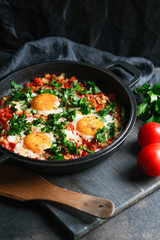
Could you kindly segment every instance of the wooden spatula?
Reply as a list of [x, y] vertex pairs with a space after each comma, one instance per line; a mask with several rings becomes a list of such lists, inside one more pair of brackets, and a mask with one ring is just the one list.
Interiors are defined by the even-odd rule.
[[15, 199], [22, 201], [31, 200], [46, 200], [56, 202], [76, 209], [94, 216], [102, 218], [106, 218], [112, 215], [114, 211], [114, 206], [113, 202], [109, 201], [109, 200], [93, 196], [75, 192], [69, 191], [56, 186], [45, 180], [42, 176], [37, 173], [32, 172], [9, 164], [5, 164], [0, 166], [0, 195]]

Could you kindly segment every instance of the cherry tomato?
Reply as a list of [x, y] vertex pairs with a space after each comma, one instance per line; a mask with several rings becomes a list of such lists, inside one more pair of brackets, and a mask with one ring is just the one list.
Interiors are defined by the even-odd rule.
[[153, 143], [160, 143], [160, 124], [156, 122], [149, 122], [145, 124], [140, 128], [140, 129], [138, 133], [138, 142], [139, 144], [142, 148], [147, 145]]
[[157, 177], [155, 176], [160, 176], [160, 143], [154, 143], [150, 144], [141, 149], [141, 150], [138, 155], [137, 160], [137, 162], [141, 170], [146, 174], [150, 176]]

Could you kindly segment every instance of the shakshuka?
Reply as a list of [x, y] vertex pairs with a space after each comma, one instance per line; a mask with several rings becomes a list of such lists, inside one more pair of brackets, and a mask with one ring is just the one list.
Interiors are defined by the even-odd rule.
[[23, 86], [17, 85], [14, 80], [11, 83], [12, 91], [10, 95], [4, 96], [0, 99], [0, 144], [4, 147], [20, 155], [34, 159], [47, 160], [67, 160], [85, 156], [100, 150], [113, 142], [122, 133], [124, 122], [124, 111], [122, 106], [118, 103], [114, 93], [104, 93], [98, 88], [94, 82], [90, 81], [79, 82], [76, 77], [67, 78], [63, 72], [59, 77], [54, 74], [45, 74], [44, 77], [37, 77]]

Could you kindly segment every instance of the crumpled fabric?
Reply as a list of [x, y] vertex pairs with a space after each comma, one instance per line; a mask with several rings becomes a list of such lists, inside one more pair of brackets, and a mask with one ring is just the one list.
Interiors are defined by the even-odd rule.
[[143, 57], [153, 62], [155, 66], [160, 66], [160, 0], [117, 0], [103, 0], [99, 1], [95, 0], [90, 1], [88, 0], [63, 0], [59, 1], [55, 0], [32, 0], [28, 1], [24, 0], [0, 0], [0, 49], [10, 52], [11, 51], [16, 51], [26, 43], [40, 39], [50, 37], [63, 37], [75, 42], [99, 49], [103, 51], [110, 52], [115, 55], [129, 57]]
[[[125, 61], [135, 66], [141, 71], [142, 77], [139, 82], [135, 87], [140, 86], [147, 82], [154, 84], [160, 80], [154, 75], [154, 66], [152, 62], [144, 58], [134, 57], [127, 58], [120, 56], [116, 56], [108, 52], [99, 50], [82, 44], [76, 43], [72, 41], [65, 38], [59, 37], [50, 37], [34, 41], [32, 41], [27, 43], [13, 54], [8, 55], [8, 53], [3, 53], [3, 58], [0, 58], [0, 78], [2, 79], [7, 75], [21, 68], [35, 64], [51, 61], [60, 60], [67, 60], [83, 62], [91, 64], [97, 66], [104, 66], [104, 67], [108, 64], [112, 62], [119, 61]], [[117, 69], [116, 73], [118, 76], [129, 84], [132, 82], [133, 76], [121, 69]], [[5, 63], [3, 63], [3, 59], [5, 59]]]

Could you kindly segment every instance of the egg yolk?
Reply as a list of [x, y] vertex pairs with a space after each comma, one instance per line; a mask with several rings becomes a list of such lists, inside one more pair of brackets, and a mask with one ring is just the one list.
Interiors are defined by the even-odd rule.
[[98, 128], [102, 128], [104, 127], [104, 123], [100, 120], [94, 116], [86, 116], [82, 118], [77, 122], [77, 126], [76, 129], [80, 132], [86, 135], [89, 135], [94, 136], [98, 129]]
[[33, 151], [35, 153], [41, 153], [43, 150], [48, 148], [51, 147], [50, 139], [45, 133], [41, 132], [33, 132], [35, 133], [31, 133], [24, 138], [24, 144], [25, 148], [26, 148]]
[[50, 93], [42, 93], [44, 94], [40, 94], [33, 98], [32, 103], [31, 105], [33, 109], [40, 111], [46, 111], [44, 110], [48, 111], [54, 108], [56, 101], [56, 96]]

